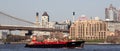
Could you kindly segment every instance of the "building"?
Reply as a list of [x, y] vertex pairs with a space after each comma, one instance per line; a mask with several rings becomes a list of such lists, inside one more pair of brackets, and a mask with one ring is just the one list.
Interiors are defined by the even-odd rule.
[[98, 19], [94, 20], [96, 19], [92, 20], [78, 20], [74, 22], [75, 23], [71, 25], [70, 30], [70, 38], [74, 39], [78, 38], [86, 40], [97, 40], [95, 39], [100, 40], [106, 39], [107, 35], [107, 23]]
[[120, 30], [115, 30], [115, 35], [112, 36], [116, 36], [120, 37]]
[[[36, 13], [36, 18], [35, 27], [46, 28], [57, 29], [68, 30], [71, 24], [72, 23], [68, 20], [59, 22], [51, 21], [50, 22], [50, 18], [47, 12], [44, 12], [42, 15], [40, 23], [39, 20], [39, 15], [40, 14]], [[34, 31], [34, 35], [35, 34], [41, 35], [50, 36], [50, 34], [56, 34], [57, 36], [56, 32], [52, 32], [42, 31]], [[67, 33], [62, 33], [58, 32], [58, 34], [65, 34]]]
[[9, 34], [5, 31], [0, 31], [0, 39], [6, 39], [7, 38], [7, 34]]
[[69, 22], [66, 20], [67, 21], [60, 22], [56, 22], [55, 27], [54, 25], [55, 29], [58, 29], [69, 30], [69, 26], [70, 26]]
[[41, 19], [42, 21], [42, 28], [49, 28], [49, 25], [48, 27], [49, 23], [49, 14], [48, 16], [47, 12], [44, 12]]
[[117, 34], [116, 33], [115, 34], [116, 30], [120, 30], [120, 22], [116, 21], [105, 21], [108, 25], [107, 30], [108, 28], [109, 33], [108, 31], [109, 36], [113, 35]]
[[118, 19], [120, 22], [120, 9], [119, 7], [118, 14]]
[[110, 21], [120, 21], [120, 18], [119, 13], [120, 15], [119, 10], [117, 10], [111, 3], [110, 6], [107, 8], [105, 8], [105, 20]]

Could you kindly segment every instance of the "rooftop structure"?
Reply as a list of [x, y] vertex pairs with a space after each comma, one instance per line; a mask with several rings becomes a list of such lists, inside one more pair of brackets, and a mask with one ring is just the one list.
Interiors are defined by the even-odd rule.
[[50, 16], [46, 13], [48, 12], [44, 12], [42, 16]]

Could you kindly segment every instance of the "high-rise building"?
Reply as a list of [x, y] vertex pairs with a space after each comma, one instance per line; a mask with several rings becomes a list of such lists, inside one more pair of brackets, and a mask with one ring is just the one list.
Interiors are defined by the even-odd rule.
[[106, 39], [107, 35], [107, 23], [103, 21], [101, 21], [97, 19], [95, 20], [78, 20], [74, 22], [75, 23], [71, 25], [70, 30], [70, 38], [74, 39], [78, 38], [86, 40], [97, 40], [95, 39], [100, 40]]
[[108, 21], [120, 21], [120, 19], [117, 18], [119, 18], [118, 14], [118, 10], [114, 7], [113, 6], [111, 3], [110, 6], [107, 8], [105, 8], [105, 20]]

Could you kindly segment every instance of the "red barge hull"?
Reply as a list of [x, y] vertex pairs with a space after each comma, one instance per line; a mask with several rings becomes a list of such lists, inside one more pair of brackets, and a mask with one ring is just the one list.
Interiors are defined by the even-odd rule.
[[25, 47], [32, 48], [73, 48], [78, 47], [83, 48], [84, 46], [85, 41], [77, 41], [73, 42], [56, 42], [52, 43], [54, 42], [50, 43], [43, 43], [39, 42], [32, 44], [26, 44]]

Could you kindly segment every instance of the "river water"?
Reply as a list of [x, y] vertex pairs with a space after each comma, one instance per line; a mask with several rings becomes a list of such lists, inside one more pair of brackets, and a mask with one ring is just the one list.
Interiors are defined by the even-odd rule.
[[84, 48], [76, 48], [72, 49], [68, 48], [25, 48], [24, 45], [26, 44], [7, 44], [5, 45], [1, 44], [0, 47], [0, 51], [120, 51], [120, 45], [85, 45]]

